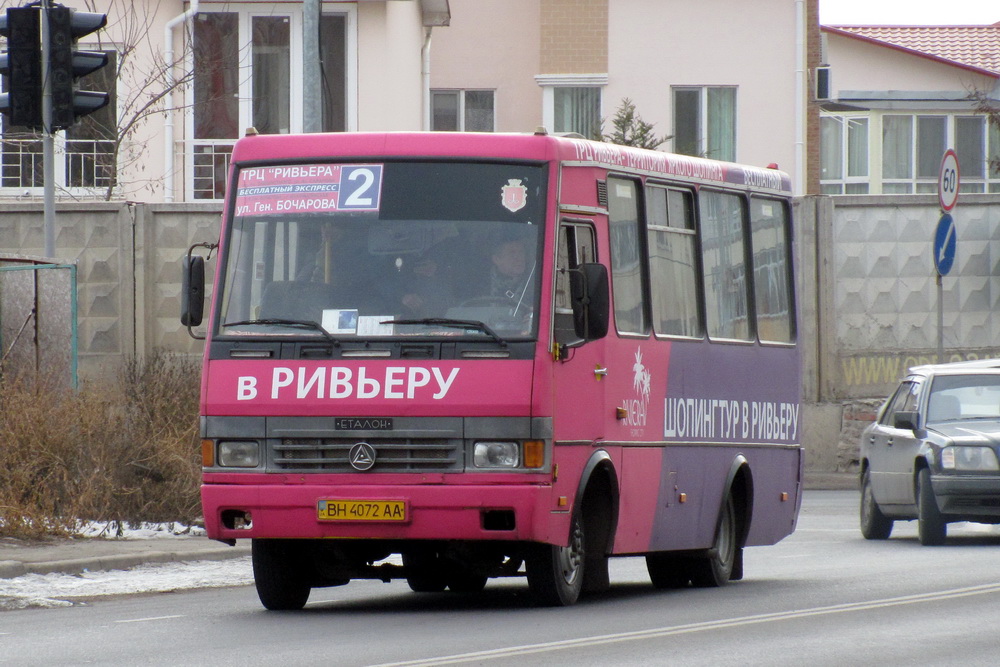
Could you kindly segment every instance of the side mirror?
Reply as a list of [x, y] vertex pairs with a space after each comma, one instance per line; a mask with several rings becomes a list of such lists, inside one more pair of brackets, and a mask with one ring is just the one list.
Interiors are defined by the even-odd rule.
[[199, 255], [187, 254], [184, 259], [182, 267], [181, 318], [182, 325], [189, 327], [197, 326], [202, 323], [204, 310], [205, 288], [205, 258]]
[[893, 422], [893, 426], [898, 429], [903, 429], [915, 431], [917, 430], [918, 418], [918, 413], [915, 411], [897, 411], [894, 415]]
[[570, 285], [575, 335], [586, 341], [596, 340], [605, 337], [608, 331], [610, 302], [607, 270], [604, 265], [597, 263], [583, 263], [570, 273]]

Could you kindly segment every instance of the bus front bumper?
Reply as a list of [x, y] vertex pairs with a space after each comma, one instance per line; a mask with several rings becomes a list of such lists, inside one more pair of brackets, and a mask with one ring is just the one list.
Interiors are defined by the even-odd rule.
[[551, 542], [556, 535], [567, 535], [570, 508], [553, 496], [551, 486], [546, 484], [484, 485], [389, 485], [229, 484], [207, 483], [202, 485], [201, 492], [206, 530], [209, 538], [226, 542], [248, 538], [284, 538], [307, 539], [338, 538], [391, 540], [497, 540]]

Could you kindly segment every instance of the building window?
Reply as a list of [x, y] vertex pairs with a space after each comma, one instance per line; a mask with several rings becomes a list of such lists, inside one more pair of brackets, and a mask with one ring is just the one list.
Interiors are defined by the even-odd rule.
[[553, 133], [575, 133], [587, 138], [600, 139], [602, 132], [602, 118], [603, 88], [607, 83], [607, 76], [603, 74], [588, 74], [584, 75], [544, 75], [536, 76], [536, 81], [542, 86], [543, 98], [543, 125]]
[[673, 87], [673, 152], [719, 160], [736, 161], [736, 87]]
[[588, 138], [598, 138], [601, 133], [601, 89], [596, 87], [560, 87], [554, 89], [554, 131], [558, 133], [576, 133]]
[[869, 120], [865, 117], [839, 116], [830, 115], [821, 117], [821, 157], [820, 161], [822, 194], [866, 194], [869, 190]]
[[[117, 142], [118, 130], [116, 78], [118, 55], [116, 51], [107, 51], [108, 65], [81, 79], [79, 85], [82, 90], [100, 91], [109, 93], [109, 103], [104, 107], [82, 118], [70, 128], [56, 133], [54, 138], [55, 186], [60, 189], [67, 189], [76, 194], [85, 194], [85, 189], [100, 189], [95, 194], [100, 195], [117, 184]], [[20, 196], [25, 189], [44, 188], [41, 135], [26, 128], [9, 126], [5, 115], [2, 120], [3, 138], [0, 144], [0, 187], [17, 189]], [[3, 90], [9, 85], [7, 78], [3, 77]]]
[[[260, 14], [256, 6], [248, 4], [239, 10], [199, 12], [194, 21], [191, 69], [193, 73], [192, 97], [190, 101], [192, 120], [188, 137], [187, 163], [189, 171], [188, 197], [194, 199], [221, 199], [224, 195], [232, 146], [245, 128], [253, 126], [260, 134], [275, 134], [301, 131], [303, 108], [301, 100], [303, 81], [291, 62], [301, 50], [301, 10], [293, 5], [273, 15]], [[320, 17], [321, 106], [323, 116], [320, 125], [324, 132], [346, 131], [351, 124], [348, 100], [350, 96], [349, 73], [351, 69], [351, 11], [325, 14]]]
[[906, 193], [931, 194], [937, 192], [937, 182], [942, 156], [948, 147], [953, 146], [958, 154], [961, 177], [960, 192], [976, 193], [1000, 190], [1000, 178], [987, 167], [990, 157], [997, 154], [997, 142], [992, 140], [985, 117], [966, 115], [910, 115], [888, 114], [882, 117], [883, 133], [882, 192], [888, 194]]
[[443, 131], [493, 132], [495, 128], [495, 115], [494, 92], [490, 90], [435, 90], [431, 92], [432, 98], [432, 130]]

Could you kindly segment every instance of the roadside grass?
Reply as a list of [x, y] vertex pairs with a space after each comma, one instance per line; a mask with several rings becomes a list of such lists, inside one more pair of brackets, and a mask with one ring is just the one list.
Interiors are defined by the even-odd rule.
[[30, 538], [74, 533], [81, 522], [109, 523], [111, 535], [129, 525], [151, 522], [197, 523], [200, 517], [200, 459], [198, 437], [199, 363], [187, 358], [156, 351], [144, 357], [127, 359], [108, 379], [83, 382], [78, 390], [46, 387], [44, 383], [3, 378], [0, 382], [0, 536]]

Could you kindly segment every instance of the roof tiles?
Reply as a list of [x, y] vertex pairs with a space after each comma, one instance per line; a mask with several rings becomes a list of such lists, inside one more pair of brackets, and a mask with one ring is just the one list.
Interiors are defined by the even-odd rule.
[[1000, 23], [991, 25], [940, 26], [847, 25], [823, 26], [827, 30], [845, 33], [870, 41], [881, 42], [899, 49], [949, 62], [962, 67], [976, 69], [1000, 78]]

